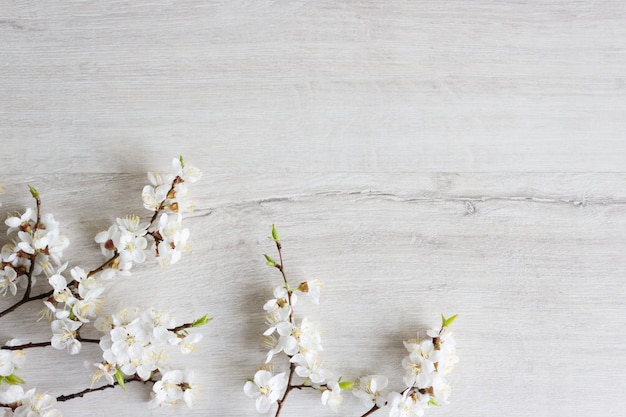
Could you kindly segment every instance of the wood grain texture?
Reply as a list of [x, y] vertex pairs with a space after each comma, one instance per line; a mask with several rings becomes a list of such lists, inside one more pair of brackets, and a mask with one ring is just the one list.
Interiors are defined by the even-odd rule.
[[[142, 212], [139, 196], [148, 170], [161, 170], [180, 153], [206, 173], [192, 190], [197, 209], [189, 219], [194, 251], [169, 270], [148, 263], [117, 285], [107, 297], [106, 313], [123, 304], [167, 306], [182, 321], [209, 312], [216, 319], [204, 329], [205, 339], [196, 353], [186, 358], [203, 386], [195, 409], [148, 410], [149, 388], [138, 385], [93, 395], [61, 405], [65, 417], [122, 415], [255, 416], [254, 405], [243, 395], [242, 384], [262, 362], [263, 303], [280, 277], [264, 264], [261, 254], [274, 250], [267, 238], [271, 224], [276, 222], [284, 239], [287, 272], [296, 280], [319, 277], [326, 283], [320, 307], [301, 303], [297, 312], [321, 324], [327, 363], [348, 378], [364, 373], [385, 373], [395, 388], [401, 385], [402, 341], [438, 322], [440, 313], [461, 315], [455, 325], [461, 361], [452, 376], [452, 405], [427, 411], [429, 416], [579, 416], [624, 414], [626, 377], [626, 284], [626, 174], [623, 167], [626, 155], [626, 3], [619, 1], [518, 2], [494, 0], [430, 2], [363, 1], [103, 2], [72, 1], [49, 4], [0, 0], [0, 215], [31, 205], [26, 184], [35, 185], [72, 242], [66, 254], [71, 265], [96, 266], [101, 258], [92, 237], [120, 215]], [[100, 358], [98, 349], [89, 346], [79, 358], [48, 349], [31, 350], [21, 377], [56, 396], [79, 390], [90, 382], [81, 362]], [[46, 324], [33, 320], [41, 306], [33, 303], [2, 319], [0, 342], [16, 336], [38, 339], [47, 334]], [[314, 394], [294, 392], [284, 410], [283, 417], [331, 416]], [[346, 400], [340, 416], [360, 416], [363, 412], [355, 399]]]

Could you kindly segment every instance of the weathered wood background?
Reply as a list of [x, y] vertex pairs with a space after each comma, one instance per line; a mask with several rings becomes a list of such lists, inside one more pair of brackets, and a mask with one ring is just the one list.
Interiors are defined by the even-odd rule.
[[[460, 315], [455, 325], [461, 361], [452, 376], [452, 405], [427, 411], [429, 416], [618, 416], [626, 410], [626, 168], [626, 3], [622, 1], [238, 1], [79, 1], [49, 2], [0, 0], [0, 172], [2, 215], [32, 204], [26, 185], [34, 184], [43, 196], [44, 209], [55, 214], [72, 243], [66, 254], [70, 264], [93, 268], [102, 259], [92, 237], [120, 215], [143, 212], [139, 196], [148, 170], [166, 169], [171, 158], [181, 154], [204, 171], [203, 181], [192, 188], [197, 210], [188, 220], [195, 250], [170, 270], [146, 263], [107, 296], [106, 313], [123, 304], [167, 307], [182, 321], [209, 312], [214, 317], [197, 352], [187, 358], [203, 388], [195, 409], [148, 410], [149, 387], [135, 385], [95, 394], [60, 405], [65, 416], [234, 416], [257, 415], [241, 387], [264, 360], [259, 341], [263, 329], [262, 304], [280, 277], [265, 265], [261, 254], [274, 252], [267, 237], [274, 222], [283, 236], [286, 269], [294, 281], [318, 276], [326, 283], [320, 307], [302, 302], [297, 313], [321, 323], [327, 363], [348, 378], [365, 373], [385, 373], [395, 388], [401, 385], [402, 340], [438, 322], [440, 313]], [[30, 350], [22, 376], [32, 385], [57, 396], [79, 390], [90, 384], [82, 360], [97, 361], [99, 349], [88, 346], [78, 358], [50, 349]], [[1, 343], [11, 337], [48, 338], [47, 323], [34, 321], [41, 305], [29, 305], [4, 318], [0, 327]], [[283, 417], [332, 416], [312, 393], [291, 393]], [[360, 416], [364, 411], [355, 399], [346, 400], [341, 415]]]

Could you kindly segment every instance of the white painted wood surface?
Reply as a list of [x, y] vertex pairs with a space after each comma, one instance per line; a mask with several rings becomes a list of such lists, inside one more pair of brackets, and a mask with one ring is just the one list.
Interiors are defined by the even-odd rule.
[[[204, 388], [195, 409], [148, 410], [148, 386], [93, 394], [61, 405], [65, 417], [125, 415], [255, 416], [253, 403], [244, 396], [241, 385], [261, 363], [262, 304], [280, 277], [264, 265], [261, 255], [274, 251], [266, 237], [273, 222], [283, 234], [287, 272], [296, 280], [318, 276], [326, 283], [319, 308], [302, 303], [298, 312], [321, 323], [327, 362], [348, 378], [367, 372], [387, 373], [395, 387], [401, 384], [402, 341], [438, 321], [440, 313], [461, 315], [455, 324], [461, 361], [452, 376], [452, 405], [427, 411], [429, 416], [623, 416], [626, 379], [626, 255], [626, 4], [622, 1], [447, 1], [443, 2], [345, 1], [187, 1], [19, 2], [0, 0], [0, 184], [3, 215], [31, 203], [26, 184], [36, 186], [72, 241], [66, 257], [72, 265], [96, 266], [101, 257], [92, 237], [118, 216], [142, 211], [139, 196], [147, 170], [159, 170], [180, 153], [206, 173], [194, 189], [196, 212], [189, 220], [195, 250], [169, 271], [147, 264], [111, 292], [106, 309], [125, 304], [168, 306], [182, 321], [208, 312], [215, 316], [198, 351], [188, 358]], [[31, 384], [56, 395], [79, 390], [89, 382], [81, 361], [100, 357], [97, 349], [87, 347], [79, 359], [51, 349], [31, 350], [22, 376]], [[1, 338], [48, 335], [45, 323], [33, 321], [40, 305], [29, 305], [2, 319]], [[293, 392], [284, 410], [283, 417], [332, 416], [313, 394]], [[364, 411], [351, 399], [340, 415], [359, 416]]]

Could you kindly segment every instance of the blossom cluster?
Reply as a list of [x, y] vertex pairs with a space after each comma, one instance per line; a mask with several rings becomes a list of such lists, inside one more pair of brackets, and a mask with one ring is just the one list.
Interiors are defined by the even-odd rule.
[[[26, 302], [42, 300], [45, 306], [41, 316], [49, 319], [52, 335], [48, 342], [32, 343], [15, 339], [7, 343], [8, 347], [0, 350], [0, 414], [32, 417], [61, 415], [50, 408], [53, 403], [45, 394], [37, 394], [34, 390], [24, 391], [19, 385], [25, 382], [12, 372], [24, 364], [24, 355], [22, 349], [49, 345], [54, 348], [67, 351], [73, 355], [78, 354], [84, 342], [98, 343], [103, 351], [103, 362], [88, 365], [95, 369], [92, 385], [104, 376], [110, 386], [121, 385], [130, 380], [150, 381], [154, 383], [152, 406], [171, 406], [182, 400], [191, 407], [196, 390], [192, 390], [191, 373], [174, 369], [168, 363], [168, 346], [187, 354], [194, 350], [202, 335], [188, 330], [206, 324], [210, 319], [206, 316], [189, 323], [176, 326], [173, 318], [165, 311], [153, 309], [142, 311], [136, 308], [127, 308], [109, 317], [99, 317], [107, 290], [116, 277], [129, 275], [133, 267], [144, 262], [151, 251], [163, 268], [179, 261], [183, 252], [191, 250], [187, 242], [190, 232], [182, 226], [183, 214], [192, 210], [193, 204], [188, 198], [187, 184], [195, 182], [201, 177], [201, 172], [179, 158], [173, 159], [173, 173], [147, 173], [150, 184], [143, 187], [142, 198], [144, 205], [153, 215], [148, 222], [135, 215], [118, 218], [112, 226], [96, 235], [95, 240], [99, 244], [106, 261], [90, 272], [78, 266], [68, 269], [68, 262], [63, 261], [63, 252], [70, 242], [60, 230], [59, 224], [50, 213], [42, 213], [39, 193], [31, 186], [30, 190], [37, 203], [36, 209], [28, 208], [21, 214], [9, 215], [5, 222], [10, 241], [2, 247], [0, 254], [0, 295], [17, 295], [20, 287], [25, 290], [22, 298], [12, 306], [0, 312], [0, 317], [11, 312]], [[105, 335], [99, 340], [83, 338], [80, 333], [81, 326], [92, 321]], [[31, 295], [37, 279], [44, 276], [50, 289], [48, 292]], [[27, 414], [20, 412], [26, 404], [31, 411]], [[154, 242], [149, 250], [149, 238]]]
[[0, 403], [15, 406], [15, 408], [0, 408], [0, 417], [62, 417], [61, 412], [57, 409], [53, 408], [57, 402], [55, 398], [45, 393], [37, 393], [35, 388], [26, 391], [19, 385], [6, 385], [0, 385]]
[[[322, 350], [319, 327], [303, 317], [299, 323], [294, 319], [294, 309], [300, 293], [307, 294], [317, 305], [322, 284], [318, 279], [302, 282], [297, 288], [291, 288], [285, 274], [282, 256], [282, 246], [274, 225], [271, 238], [276, 244], [280, 258], [280, 263], [265, 254], [267, 264], [278, 269], [282, 275], [284, 284], [274, 288], [273, 297], [263, 307], [266, 313], [265, 317], [268, 328], [264, 333], [264, 345], [269, 348], [265, 363], [244, 386], [244, 392], [255, 401], [257, 413], [268, 413], [274, 404], [278, 404], [275, 417], [279, 416], [284, 403], [290, 391], [294, 389], [302, 390], [308, 388], [321, 393], [321, 402], [337, 413], [344, 399], [344, 391], [350, 391], [368, 409], [362, 417], [367, 416], [381, 409], [387, 409], [389, 417], [421, 417], [429, 406], [447, 404], [450, 388], [446, 378], [458, 361], [456, 354], [454, 337], [449, 327], [457, 317], [443, 318], [441, 327], [428, 330], [426, 339], [405, 340], [404, 345], [409, 353], [401, 363], [406, 372], [403, 378], [405, 390], [384, 392], [388, 385], [388, 378], [383, 375], [366, 375], [347, 381], [325, 366], [320, 354]], [[289, 371], [274, 373], [270, 361], [281, 352], [288, 356]], [[305, 379], [297, 384], [292, 381], [296, 375]]]
[[[247, 395], [255, 399], [257, 412], [266, 413], [273, 404], [279, 400], [287, 387], [288, 379], [285, 372], [273, 376], [268, 365], [275, 355], [282, 352], [287, 355], [297, 375], [306, 379], [316, 386], [323, 384], [328, 381], [332, 384], [335, 377], [333, 373], [324, 367], [321, 355], [322, 350], [320, 329], [316, 324], [304, 318], [297, 324], [293, 318], [293, 307], [297, 302], [299, 293], [308, 296], [314, 304], [319, 304], [319, 297], [322, 284], [318, 278], [310, 281], [304, 281], [294, 290], [288, 289], [288, 285], [277, 286], [273, 291], [274, 298], [267, 301], [263, 307], [266, 313], [265, 319], [269, 327], [264, 333], [264, 344], [268, 349], [265, 366], [257, 372], [252, 380], [246, 382], [243, 389]], [[331, 396], [330, 392], [323, 397], [324, 402], [336, 409], [341, 401], [338, 395]]]
[[[29, 207], [21, 215], [9, 216], [4, 222], [8, 226], [7, 233], [11, 240], [2, 247], [0, 254], [2, 269], [0, 269], [0, 293], [6, 296], [8, 291], [13, 295], [17, 295], [17, 287], [27, 288], [29, 284], [33, 286], [37, 282], [37, 278], [44, 274], [48, 276], [53, 275], [61, 264], [63, 252], [69, 245], [69, 240], [59, 231], [59, 224], [54, 218], [52, 214], [47, 213], [40, 216], [37, 211]], [[31, 187], [31, 192], [35, 191]]]
[[205, 316], [191, 323], [176, 327], [174, 318], [166, 311], [154, 309], [125, 308], [110, 316], [99, 318], [94, 325], [105, 334], [98, 343], [103, 351], [103, 362], [85, 365], [95, 369], [92, 379], [93, 383], [104, 377], [110, 385], [116, 381], [121, 382], [129, 378], [136, 378], [143, 381], [151, 380], [158, 375], [163, 376], [154, 386], [152, 406], [172, 406], [182, 399], [191, 407], [193, 403], [193, 392], [189, 372], [172, 368], [169, 362], [170, 348], [175, 346], [183, 355], [193, 352], [202, 338], [201, 333], [189, 333], [188, 329], [206, 324], [210, 319]]

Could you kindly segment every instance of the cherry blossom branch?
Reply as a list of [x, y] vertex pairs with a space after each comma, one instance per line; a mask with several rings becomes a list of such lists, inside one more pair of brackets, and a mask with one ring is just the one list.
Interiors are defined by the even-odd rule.
[[5, 350], [21, 350], [31, 348], [44, 347], [51, 346], [51, 341], [47, 341], [45, 342], [28, 343], [24, 344], [11, 346], [0, 346], [0, 349]]
[[[289, 317], [291, 324], [295, 326], [294, 317], [294, 311], [292, 301], [292, 291], [289, 285], [287, 277], [284, 270], [284, 265], [282, 253], [282, 246], [279, 237], [273, 225], [272, 227], [272, 237], [275, 242], [279, 257], [279, 264], [274, 265], [279, 269], [286, 287], [290, 312]], [[275, 417], [279, 417], [280, 413], [288, 395], [295, 387], [292, 382], [296, 367], [295, 364], [290, 362], [290, 366], [287, 387], [281, 399], [277, 401], [278, 406]], [[287, 355], [291, 358], [292, 356]]]
[[[172, 183], [170, 188], [167, 194], [165, 199], [160, 203], [157, 209], [152, 217], [150, 221], [150, 227], [158, 217], [159, 212], [165, 208], [165, 202], [169, 199], [174, 198], [176, 190], [175, 189], [176, 185], [185, 182], [180, 176], [176, 176]], [[176, 209], [172, 211], [177, 211]]]
[[[27, 343], [19, 345], [7, 346], [0, 346], [0, 349], [7, 350], [22, 350], [31, 348], [46, 347], [51, 346], [51, 341], [47, 341], [45, 342], [41, 342]], [[77, 334], [76, 340], [86, 343], [90, 343], [99, 344], [100, 340], [98, 339], [84, 338]]]
[[[34, 271], [35, 263], [35, 259], [37, 255], [36, 249], [29, 257], [30, 261], [30, 265], [27, 274], [27, 286], [24, 295], [21, 300], [20, 300], [11, 306], [0, 312], [0, 318], [13, 311], [23, 304], [38, 298], [34, 297], [29, 297], [32, 289], [32, 275]], [[41, 199], [39, 194], [33, 186], [29, 186], [30, 191], [36, 202], [36, 222], [32, 231], [33, 235], [38, 230], [41, 219]]]
[[[86, 394], [105, 390], [110, 388], [114, 388], [121, 384], [117, 381], [112, 384], [105, 385], [95, 388], [88, 388], [76, 393], [69, 394], [56, 397], [56, 402], [63, 402], [71, 400], [75, 398], [82, 398]], [[124, 382], [125, 383], [136, 381], [145, 383], [153, 381], [149, 381], [151, 380], [146, 381], [137, 378], [125, 379]]]
[[[94, 275], [99, 272], [103, 271], [105, 269], [119, 257], [119, 252], [115, 249], [114, 255], [109, 259], [95, 269], [87, 273], [87, 277], [90, 277]], [[77, 281], [73, 280], [67, 285], [69, 286], [75, 283]]]
[[[37, 255], [37, 250], [30, 257], [30, 266], [27, 275], [27, 287], [24, 295], [22, 299], [0, 312], [0, 318], [10, 313], [18, 308], [22, 305], [31, 301], [45, 299], [51, 297], [55, 291], [51, 290], [34, 296], [30, 295], [32, 288], [32, 276], [35, 265], [35, 259]], [[150, 223], [151, 226], [165, 207], [165, 203], [175, 191], [175, 185], [185, 181], [178, 175], [172, 182], [171, 188], [168, 192], [166, 199], [162, 201], [152, 217]], [[96, 268], [87, 273], [88, 278], [102, 271], [108, 267], [120, 256], [119, 252], [115, 250], [114, 255]], [[37, 216], [33, 234], [38, 229], [41, 221], [41, 200], [38, 192], [31, 185], [30, 190], [36, 201], [37, 211]], [[154, 238], [157, 245], [162, 239], [157, 233], [153, 232], [149, 233]], [[75, 280], [68, 282], [68, 287], [77, 284]]]
[[[14, 304], [4, 310], [0, 312], [0, 318], [10, 313], [15, 310], [22, 305], [35, 300], [47, 299], [53, 295], [55, 291], [51, 290], [31, 297], [29, 293], [24, 293], [24, 297]], [[119, 257], [119, 253], [116, 252], [115, 254], [101, 265], [87, 274], [88, 277], [92, 276], [97, 273], [105, 269], [109, 265], [113, 262]], [[31, 264], [28, 275], [29, 277], [29, 283], [31, 282], [31, 278], [34, 265], [34, 256], [31, 260]], [[73, 280], [67, 284], [69, 288], [77, 282]]]
[[[74, 278], [69, 284], [62, 274], [68, 264], [61, 262], [62, 252], [69, 244], [68, 240], [58, 232], [58, 224], [51, 214], [42, 215], [40, 194], [30, 185], [30, 193], [36, 201], [36, 217], [30, 207], [21, 216], [10, 216], [4, 223], [20, 238], [3, 247], [0, 274], [1, 291], [16, 294], [17, 284], [26, 290], [16, 303], [0, 311], [1, 318], [29, 301], [44, 300], [56, 318], [51, 323], [53, 335], [50, 341], [24, 343], [13, 339], [14, 346], [0, 346], [2, 374], [0, 384], [25, 384], [23, 380], [12, 371], [23, 366], [23, 354], [14, 351], [52, 346], [56, 349], [67, 349], [71, 355], [79, 353], [82, 343], [105, 344], [118, 336], [112, 331], [101, 339], [85, 338], [80, 336], [80, 327], [98, 314], [105, 282], [91, 281], [84, 285], [86, 279], [106, 270], [103, 281], [116, 275], [116, 271], [128, 272], [134, 264], [145, 262], [146, 234], [152, 236], [157, 247], [156, 256], [163, 267], [177, 262], [186, 246], [189, 230], [181, 228], [182, 213], [188, 206], [182, 199], [187, 195], [187, 188], [179, 184], [198, 181], [202, 174], [196, 167], [186, 166], [181, 156], [173, 160], [174, 174], [147, 173], [152, 185], [145, 186], [142, 195], [145, 208], [154, 211], [149, 224], [141, 223], [139, 216], [127, 216], [96, 236], [96, 242], [101, 244], [101, 251], [110, 258], [89, 273], [78, 267], [69, 270]], [[26, 392], [19, 386], [3, 393], [0, 407], [10, 408], [18, 416], [35, 409], [30, 399], [35, 398], [39, 405], [66, 401], [120, 385], [123, 389], [126, 382], [138, 381], [155, 383], [152, 403], [159, 405], [174, 405], [182, 398], [191, 408], [196, 389], [192, 391], [192, 374], [187, 370], [170, 370], [161, 374], [157, 366], [149, 362], [150, 368], [138, 363], [135, 374], [129, 369], [124, 368], [123, 355], [111, 355], [104, 362], [91, 364], [97, 369], [91, 381], [96, 381], [106, 375], [108, 384], [95, 388], [89, 388], [55, 398], [45, 393], [33, 397], [34, 388]], [[176, 327], [166, 311], [149, 310], [144, 314], [134, 309], [126, 310], [138, 315], [147, 324], [171, 333], [160, 332], [148, 341], [133, 341], [133, 348], [150, 350], [159, 348], [162, 344], [179, 344], [182, 355], [193, 351], [203, 335], [190, 333], [187, 329], [201, 326], [212, 320], [207, 315]], [[37, 278], [43, 272], [52, 289], [36, 295], [32, 295]], [[169, 218], [164, 212], [180, 213]], [[174, 178], [169, 184], [161, 178]], [[57, 416], [59, 410], [49, 410]], [[160, 259], [158, 248], [164, 253]], [[121, 320], [111, 319], [116, 325]], [[105, 358], [108, 350], [103, 347]]]
[[[65, 402], [77, 398], [81, 398], [85, 395], [91, 393], [102, 391], [113, 388], [120, 385], [120, 383], [116, 381], [114, 383], [105, 385], [95, 388], [88, 388], [78, 392], [70, 394], [62, 395], [56, 397], [56, 402]], [[17, 403], [5, 404], [7, 403], [0, 403], [0, 408], [9, 408], [13, 410], [19, 406]], [[135, 381], [144, 383], [151, 382], [150, 380], [146, 381], [136, 378], [124, 379], [124, 384]]]
[[49, 297], [53, 294], [53, 290], [48, 292], [44, 293], [34, 296], [23, 297], [23, 298], [11, 306], [0, 312], [0, 318], [10, 313], [15, 310], [22, 305], [31, 301], [36, 300], [44, 299]]
[[[33, 238], [39, 227], [41, 219], [41, 199], [39, 194], [33, 186], [29, 186], [30, 191], [32, 195], [36, 201], [36, 221], [34, 227], [32, 231]], [[34, 269], [35, 263], [35, 259], [37, 255], [37, 250], [34, 250], [32, 255], [30, 257], [30, 265], [29, 270], [27, 276], [27, 286], [25, 291], [24, 298], [25, 299], [29, 298], [32, 287], [32, 276]]]

